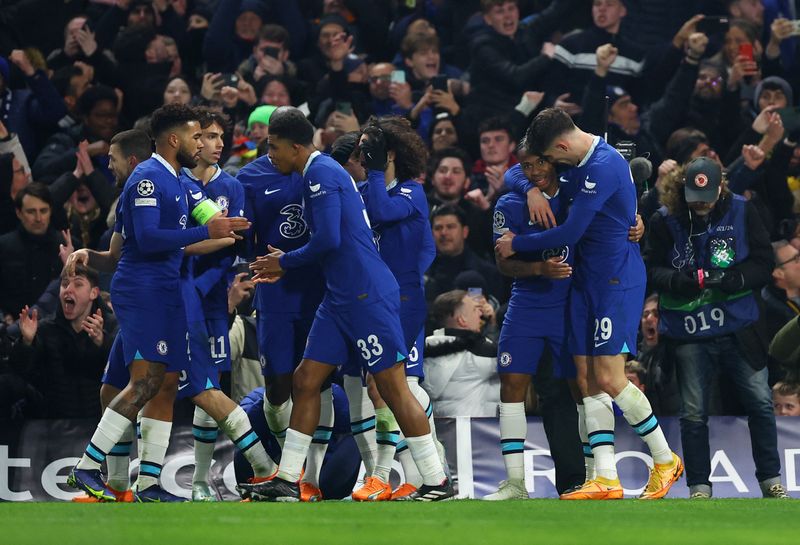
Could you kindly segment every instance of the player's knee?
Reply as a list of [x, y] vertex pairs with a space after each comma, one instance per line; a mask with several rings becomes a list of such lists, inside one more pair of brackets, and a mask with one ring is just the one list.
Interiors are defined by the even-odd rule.
[[322, 384], [313, 374], [308, 372], [302, 367], [298, 367], [293, 376], [292, 383], [292, 395], [295, 397], [300, 397], [318, 395]]

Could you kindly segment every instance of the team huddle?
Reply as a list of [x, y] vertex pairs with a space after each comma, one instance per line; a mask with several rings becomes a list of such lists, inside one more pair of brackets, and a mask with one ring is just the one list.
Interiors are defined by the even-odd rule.
[[[426, 313], [424, 275], [435, 255], [426, 197], [418, 179], [424, 168], [415, 131], [402, 118], [371, 118], [361, 133], [328, 157], [312, 147], [313, 127], [297, 108], [276, 108], [269, 120], [268, 153], [243, 168], [235, 179], [218, 168], [226, 119], [216, 112], [172, 104], [153, 112], [150, 129], [156, 152], [133, 167], [128, 158], [151, 143], [133, 130], [118, 134], [111, 143], [110, 160], [130, 167], [114, 169], [123, 187], [109, 251], [78, 250], [68, 259], [65, 273], [75, 275], [89, 267], [114, 273], [110, 293], [120, 325], [101, 388], [104, 415], [67, 483], [87, 493], [83, 501], [185, 501], [160, 487], [159, 478], [169, 442], [175, 398], [189, 397], [195, 405], [193, 500], [213, 499], [207, 477], [219, 429], [231, 439], [251, 465], [254, 477], [236, 487], [245, 501], [322, 501], [319, 474], [333, 427], [331, 376], [339, 368], [350, 409], [351, 430], [366, 470], [364, 482], [351, 495], [355, 501], [439, 501], [455, 497], [443, 449], [436, 436], [430, 399], [421, 386]], [[497, 366], [501, 379], [500, 427], [502, 452], [508, 478], [488, 500], [526, 499], [523, 456], [526, 435], [525, 394], [545, 348], [550, 348], [559, 377], [568, 379], [579, 413], [579, 433], [586, 463], [586, 483], [560, 494], [562, 499], [619, 499], [624, 494], [615, 468], [613, 400], [650, 449], [654, 463], [642, 499], [661, 499], [684, 471], [680, 458], [671, 451], [645, 396], [625, 378], [624, 355], [634, 347], [647, 278], [637, 241], [636, 190], [626, 161], [601, 138], [579, 130], [562, 110], [546, 109], [533, 120], [521, 149], [521, 163], [505, 173], [509, 192], [498, 201], [494, 216], [495, 249], [499, 271], [515, 280], [500, 339]], [[230, 369], [227, 311], [228, 274], [238, 255], [249, 261], [254, 282], [259, 350], [265, 382], [264, 416], [281, 449], [280, 466], [266, 452], [243, 409], [219, 389], [219, 373]], [[129, 457], [134, 432], [138, 438], [140, 470], [132, 487], [129, 478]], [[396, 452], [402, 463], [406, 482], [393, 491], [388, 478]], [[367, 170], [367, 180], [357, 183], [342, 165], [355, 159]], [[570, 168], [557, 176], [555, 164]]]

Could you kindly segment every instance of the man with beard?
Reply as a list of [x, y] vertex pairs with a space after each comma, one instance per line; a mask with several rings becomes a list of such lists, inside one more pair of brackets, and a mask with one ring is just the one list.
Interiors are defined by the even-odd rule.
[[185, 310], [179, 287], [179, 271], [184, 247], [203, 240], [232, 237], [235, 230], [246, 229], [250, 224], [243, 218], [214, 217], [198, 227], [186, 229], [189, 209], [184, 189], [176, 175], [182, 166], [194, 167], [202, 142], [197, 113], [185, 105], [171, 104], [154, 111], [151, 122], [151, 130], [156, 142], [156, 154], [137, 166], [123, 189], [119, 211], [124, 239], [117, 271], [112, 282], [112, 295], [121, 327], [124, 358], [130, 373], [129, 383], [109, 404], [83, 456], [69, 476], [68, 483], [102, 500], [116, 501], [115, 495], [103, 482], [100, 465], [144, 407], [142, 422], [152, 420], [152, 431], [148, 440], [153, 446], [151, 459], [142, 461], [139, 472], [156, 479], [156, 483], [136, 493], [140, 501], [171, 499], [157, 484], [157, 478], [166, 452], [179, 373], [186, 362], [185, 348], [187, 332]]

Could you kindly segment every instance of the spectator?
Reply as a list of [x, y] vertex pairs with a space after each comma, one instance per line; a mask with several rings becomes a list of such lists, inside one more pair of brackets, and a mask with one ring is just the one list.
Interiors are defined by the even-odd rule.
[[[331, 70], [339, 71], [345, 68], [344, 64], [352, 65], [356, 60], [348, 55], [352, 52], [354, 39], [346, 20], [339, 15], [333, 14], [324, 16], [320, 21], [317, 31], [317, 48], [311, 55], [298, 63], [298, 72], [309, 89], [315, 89], [320, 80]], [[330, 66], [333, 60], [336, 66]]]
[[47, 58], [47, 62], [50, 69], [57, 70], [73, 66], [78, 62], [92, 69], [93, 74], [97, 77], [98, 82], [111, 86], [116, 85], [118, 77], [116, 63], [111, 52], [98, 44], [95, 33], [92, 29], [88, 18], [84, 14], [70, 19], [64, 30], [64, 46], [50, 53]]
[[59, 293], [60, 305], [55, 317], [39, 322], [37, 309], [30, 311], [26, 306], [20, 314], [21, 342], [17, 342], [9, 358], [18, 373], [44, 395], [41, 417], [52, 419], [61, 418], [95, 418], [100, 401], [98, 385], [108, 358], [116, 328], [116, 320], [99, 296], [97, 272], [78, 264], [73, 275], [63, 271]]
[[[391, 63], [381, 62], [370, 66], [368, 71], [369, 85], [369, 110], [372, 114], [380, 116], [405, 114], [411, 107], [411, 97], [410, 86], [406, 84], [392, 81], [392, 73], [397, 69]], [[398, 105], [398, 98], [402, 102], [403, 106]]]
[[763, 288], [761, 294], [765, 303], [765, 316], [770, 339], [787, 323], [800, 314], [800, 251], [792, 246], [785, 240], [780, 240], [772, 243], [775, 261], [775, 267], [772, 273], [772, 282]]
[[777, 382], [772, 389], [772, 397], [775, 416], [800, 416], [800, 384], [796, 383]]
[[[237, 73], [255, 87], [264, 78], [281, 77], [288, 87], [297, 87], [297, 67], [289, 58], [289, 35], [285, 28], [274, 24], [265, 24], [259, 32], [259, 38], [252, 51], [252, 55], [240, 64]], [[303, 95], [298, 88], [297, 99], [302, 102]], [[271, 102], [266, 103], [276, 105]]]
[[641, 363], [635, 360], [628, 360], [625, 364], [625, 374], [627, 379], [643, 393], [646, 393], [647, 370], [641, 365]]
[[653, 408], [654, 413], [658, 416], [674, 416], [679, 414], [680, 408], [680, 395], [675, 375], [674, 365], [668, 350], [667, 343], [660, 338], [659, 330], [658, 295], [654, 294], [645, 299], [640, 326], [640, 342], [636, 360], [645, 372], [643, 382], [645, 389], [645, 393]]
[[262, 143], [266, 142], [269, 131], [269, 120], [276, 107], [268, 105], [264, 105], [258, 107], [253, 110], [248, 119], [247, 128], [248, 135], [234, 140], [234, 144], [233, 153], [225, 164], [224, 170], [231, 175], [235, 175], [239, 169], [257, 157], [257, 149]]
[[15, 197], [16, 214], [21, 224], [16, 229], [0, 237], [0, 310], [6, 315], [10, 314], [14, 319], [24, 306], [34, 304], [39, 296], [44, 292], [51, 280], [57, 278], [62, 267], [62, 263], [59, 257], [59, 245], [65, 243], [64, 237], [50, 226], [52, 203], [49, 189], [41, 183], [31, 183], [20, 190]]
[[448, 148], [434, 155], [431, 159], [428, 178], [431, 182], [431, 188], [428, 194], [429, 207], [433, 212], [436, 208], [446, 205], [455, 206], [462, 210], [466, 217], [466, 225], [469, 231], [467, 243], [472, 251], [483, 258], [491, 254], [491, 215], [489, 211], [490, 203], [484, 198], [481, 202], [482, 206], [473, 203], [466, 199], [467, 191], [471, 182], [468, 176], [470, 169], [470, 162], [465, 152], [458, 148]]
[[570, 0], [559, 0], [552, 2], [528, 24], [520, 26], [517, 0], [481, 0], [482, 21], [487, 25], [474, 35], [470, 44], [471, 59], [470, 70], [472, 88], [466, 106], [467, 126], [475, 126], [487, 117], [508, 114], [526, 91], [544, 89], [544, 74], [553, 56], [553, 46], [547, 40], [549, 36], [558, 26], [563, 16], [577, 3]]
[[499, 400], [500, 380], [496, 369], [497, 347], [495, 343], [481, 335], [481, 311], [479, 303], [464, 290], [454, 290], [439, 295], [434, 302], [431, 311], [438, 326], [433, 335], [426, 338], [423, 364], [426, 378], [422, 385], [430, 396], [435, 415], [441, 417], [471, 416], [476, 417], [496, 417]]
[[505, 191], [503, 176], [507, 170], [518, 162], [513, 152], [516, 146], [514, 136], [510, 130], [508, 121], [500, 117], [493, 117], [485, 120], [479, 125], [478, 130], [480, 150], [480, 158], [473, 164], [472, 173], [472, 185], [482, 190], [490, 202], [496, 201]]
[[458, 147], [459, 143], [459, 137], [458, 130], [454, 122], [453, 117], [446, 113], [443, 113], [436, 116], [431, 125], [430, 134], [428, 140], [430, 143], [432, 152], [437, 153], [449, 148]]
[[502, 279], [494, 266], [477, 255], [465, 244], [469, 231], [464, 213], [460, 208], [453, 206], [443, 206], [433, 211], [431, 222], [437, 255], [426, 275], [425, 296], [430, 302], [441, 294], [455, 288], [456, 277], [466, 271], [474, 271], [482, 277], [487, 288], [484, 293], [500, 301], [507, 299]]
[[295, 94], [293, 94], [292, 89], [286, 78], [279, 76], [269, 76], [261, 79], [257, 85], [256, 94], [259, 98], [259, 103], [262, 104], [276, 106], [290, 106], [296, 103]]
[[104, 86], [97, 85], [87, 89], [79, 101], [78, 108], [81, 118], [81, 124], [63, 133], [54, 134], [47, 142], [45, 147], [39, 155], [33, 165], [33, 175], [35, 180], [49, 183], [65, 172], [69, 172], [73, 167], [79, 142], [87, 140], [89, 144], [87, 151], [95, 168], [105, 174], [109, 182], [113, 182], [112, 174], [108, 169], [108, 161], [107, 157], [110, 141], [116, 131], [119, 119], [118, 108], [118, 98], [114, 90]]
[[84, 92], [91, 86], [94, 75], [94, 69], [90, 66], [77, 60], [75, 64], [62, 67], [55, 72], [52, 77], [52, 82], [61, 96], [67, 109], [67, 113], [58, 123], [59, 128], [63, 131], [71, 128], [80, 123], [80, 116], [77, 110], [78, 101]]
[[[43, 70], [36, 70], [25, 52], [21, 50], [13, 50], [8, 59], [0, 56], [0, 120], [6, 127], [8, 131], [17, 134], [27, 156], [33, 159], [38, 151], [37, 134], [50, 130], [66, 115], [66, 109], [57, 91]], [[10, 61], [21, 71], [25, 78], [27, 89], [10, 89]]]
[[19, 222], [14, 212], [14, 199], [16, 195], [28, 182], [28, 175], [22, 165], [13, 153], [9, 152], [0, 151], [0, 236], [13, 230], [18, 226]]
[[645, 257], [650, 284], [661, 293], [659, 309], [661, 333], [672, 341], [682, 404], [680, 424], [690, 497], [706, 498], [711, 496], [707, 417], [707, 398], [714, 369], [725, 369], [747, 414], [757, 478], [765, 497], [786, 497], [780, 481], [780, 460], [777, 450], [777, 435], [767, 379], [765, 334], [758, 329], [759, 307], [754, 290], [760, 290], [768, 281], [773, 262], [766, 231], [752, 205], [740, 197], [732, 196], [724, 183], [720, 165], [708, 158], [697, 158], [671, 178], [661, 199], [665, 207], [651, 218]]
[[554, 106], [561, 107], [573, 116], [580, 113], [579, 102], [585, 88], [597, 66], [595, 54], [597, 48], [605, 44], [612, 44], [616, 50], [616, 57], [610, 67], [607, 84], [621, 87], [631, 92], [636, 101], [641, 104], [646, 103], [647, 96], [644, 91], [645, 53], [637, 44], [629, 41], [619, 33], [621, 23], [627, 12], [625, 5], [622, 0], [593, 0], [592, 5], [593, 26], [567, 36], [556, 46], [553, 57], [555, 61], [548, 74], [549, 90], [554, 96], [558, 95]]
[[675, 112], [685, 110], [689, 104], [694, 83], [697, 78], [699, 60], [705, 52], [708, 39], [703, 33], [692, 33], [687, 40], [687, 54], [668, 84], [663, 95], [641, 116], [639, 106], [628, 91], [618, 86], [607, 85], [608, 73], [618, 54], [617, 48], [610, 44], [601, 45], [596, 52], [596, 67], [583, 94], [581, 120], [585, 130], [598, 134], [607, 134], [606, 140], [615, 146], [621, 141], [632, 141], [636, 146], [636, 155], [645, 155], [655, 164], [660, 164], [663, 153], [662, 147], [671, 132], [677, 128]]
[[172, 103], [189, 104], [192, 100], [192, 92], [186, 79], [181, 76], [175, 76], [168, 80], [163, 95], [163, 103], [164, 105]]

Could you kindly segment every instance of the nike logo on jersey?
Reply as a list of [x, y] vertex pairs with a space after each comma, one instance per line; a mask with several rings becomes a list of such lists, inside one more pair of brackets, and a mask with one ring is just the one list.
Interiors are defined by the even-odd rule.
[[183, 389], [188, 386], [188, 383], [180, 385], [179, 384], [178, 389], [179, 391]]
[[321, 184], [311, 184], [310, 182], [309, 186], [309, 190], [310, 188], [311, 192], [317, 192], [321, 188]]
[[372, 367], [373, 366], [381, 360], [381, 358], [378, 358], [372, 361], [368, 362], [368, 367]]
[[269, 195], [277, 192], [281, 190], [280, 188], [271, 190], [268, 189], [264, 191], [264, 195]]
[[407, 363], [406, 367], [407, 369], [415, 367], [419, 365], [418, 361], [417, 363], [412, 363], [414, 364]]
[[180, 201], [180, 195], [176, 195], [175, 199], [177, 203], [178, 202]]
[[567, 183], [570, 181], [563, 176], [560, 176], [559, 179], [560, 183]]
[[604, 341], [600, 343], [596, 343], [595, 342], [594, 347], [597, 348], [604, 345], [608, 343], [610, 341]]

